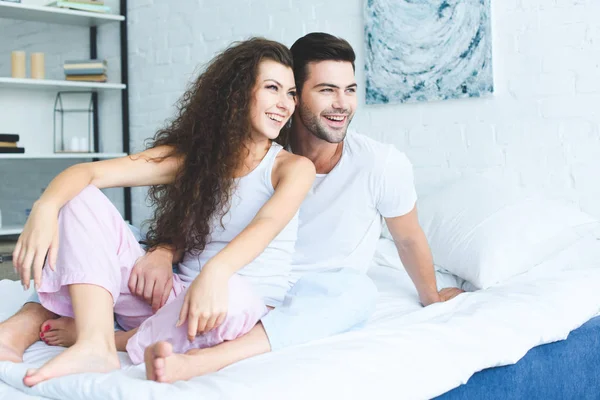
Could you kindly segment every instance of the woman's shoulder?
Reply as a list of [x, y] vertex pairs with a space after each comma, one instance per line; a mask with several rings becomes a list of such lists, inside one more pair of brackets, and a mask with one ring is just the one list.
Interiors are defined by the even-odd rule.
[[306, 157], [294, 154], [284, 149], [281, 149], [276, 157], [272, 173], [274, 178], [278, 181], [283, 178], [289, 177], [294, 179], [301, 178], [307, 178], [314, 179], [316, 172], [314, 164]]

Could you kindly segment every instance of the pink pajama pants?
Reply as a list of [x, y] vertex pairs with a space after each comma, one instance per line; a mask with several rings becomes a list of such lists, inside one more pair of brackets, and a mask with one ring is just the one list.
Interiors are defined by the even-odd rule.
[[176, 353], [182, 353], [190, 349], [210, 347], [227, 340], [232, 340], [248, 332], [268, 311], [262, 299], [254, 293], [253, 288], [242, 277], [235, 275], [229, 280], [229, 301], [227, 317], [221, 326], [197, 337], [192, 341], [187, 340], [187, 324], [175, 328], [188, 284], [177, 275], [173, 276], [173, 287], [166, 305], [154, 315], [150, 306], [129, 291], [128, 284], [131, 271], [137, 259], [145, 253], [112, 203], [95, 186], [89, 186], [63, 207], [59, 214], [59, 246], [56, 272], [44, 265], [41, 285], [38, 291], [41, 304], [47, 309], [61, 316], [74, 317], [68, 285], [77, 284], [92, 284], [105, 288], [112, 296], [116, 321], [127, 331], [139, 327], [137, 333], [128, 342], [127, 351], [134, 363], [142, 363], [145, 348], [155, 342], [165, 340], [171, 343]]

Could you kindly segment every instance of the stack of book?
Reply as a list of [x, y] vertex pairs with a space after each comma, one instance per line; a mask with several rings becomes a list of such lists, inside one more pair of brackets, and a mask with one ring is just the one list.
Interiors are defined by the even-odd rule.
[[70, 0], [68, 1], [52, 1], [46, 6], [65, 8], [81, 11], [95, 12], [100, 13], [110, 13], [110, 7], [104, 5], [104, 0]]
[[95, 59], [93, 60], [84, 60], [66, 61], [64, 64], [64, 72], [67, 80], [72, 81], [80, 81], [103, 82], [107, 82], [107, 64], [106, 60], [99, 60]]
[[8, 134], [0, 133], [0, 153], [24, 153], [25, 149], [21, 147], [17, 147], [17, 143], [19, 140], [19, 134]]

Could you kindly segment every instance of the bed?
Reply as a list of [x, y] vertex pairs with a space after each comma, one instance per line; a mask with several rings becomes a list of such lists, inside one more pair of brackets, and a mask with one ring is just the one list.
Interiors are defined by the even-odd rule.
[[[69, 376], [42, 383], [33, 388], [25, 388], [20, 381], [28, 366], [37, 366], [62, 350], [38, 342], [26, 352], [24, 365], [0, 361], [0, 399], [162, 399], [166, 398], [187, 399], [427, 399], [438, 397], [442, 399], [579, 398], [599, 399], [598, 377], [600, 373], [598, 337], [600, 322], [596, 317], [600, 310], [600, 241], [592, 241], [570, 248], [565, 254], [492, 288], [464, 294], [448, 302], [424, 308], [419, 306], [416, 293], [406, 273], [396, 265], [387, 239], [380, 239], [377, 255], [369, 273], [379, 288], [380, 296], [376, 311], [365, 328], [246, 360], [211, 375], [169, 385], [145, 381], [143, 366], [132, 366], [126, 354], [120, 354], [123, 369], [107, 374], [84, 374]], [[6, 318], [19, 308], [27, 296], [16, 281], [0, 281], [0, 290], [4, 300], [0, 306], [0, 318]], [[452, 275], [440, 272], [437, 277], [440, 286], [460, 285], [465, 283]], [[571, 262], [558, 268], [566, 256]]]
[[489, 400], [546, 399], [564, 399], [593, 400], [600, 399], [600, 317], [596, 317], [570, 333], [566, 340], [538, 346], [529, 351], [520, 361], [513, 365], [486, 369], [473, 375], [467, 383], [436, 398], [438, 400], [461, 400], [466, 399]]

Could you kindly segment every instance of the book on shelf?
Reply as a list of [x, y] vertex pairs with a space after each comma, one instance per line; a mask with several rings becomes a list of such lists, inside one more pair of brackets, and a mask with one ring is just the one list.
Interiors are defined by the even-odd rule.
[[64, 61], [63, 66], [64, 70], [70, 69], [93, 68], [107, 68], [107, 60], [103, 59], [104, 60], [96, 59], [90, 59], [86, 60], [70, 60]]
[[0, 142], [17, 142], [20, 140], [20, 136], [17, 134], [0, 133]]
[[[68, 2], [73, 3], [85, 4], [98, 5], [102, 6], [106, 3], [105, 2], [104, 0], [67, 0]], [[46, 5], [49, 5], [56, 2], [57, 1], [51, 1]]]
[[51, 1], [47, 6], [53, 7], [64, 8], [81, 11], [84, 11], [100, 13], [109, 13], [111, 9], [107, 6], [94, 3], [84, 3], [76, 1]]
[[65, 79], [69, 81], [80, 81], [99, 82], [106, 82], [108, 77], [104, 74], [99, 74], [97, 75], [67, 75]]
[[15, 142], [1, 142], [0, 140], [0, 147], [17, 147], [17, 143]]
[[0, 147], [0, 153], [25, 153], [25, 149], [21, 147]]
[[65, 69], [64, 71], [65, 75], [69, 76], [74, 75], [99, 75], [106, 74], [107, 70], [104, 68], [83, 68], [79, 69]]

